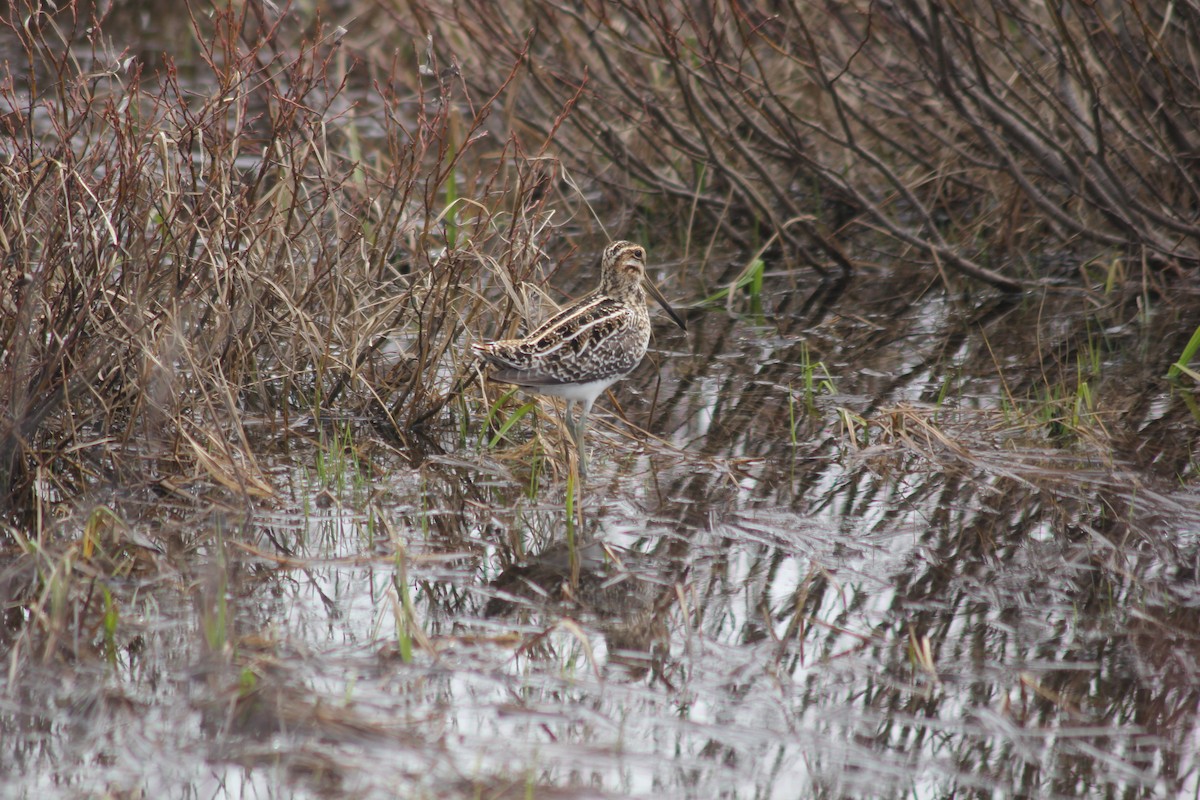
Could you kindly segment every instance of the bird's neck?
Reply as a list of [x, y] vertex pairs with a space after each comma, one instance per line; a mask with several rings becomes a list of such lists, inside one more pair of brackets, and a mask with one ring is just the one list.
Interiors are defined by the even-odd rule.
[[615, 281], [609, 281], [600, 287], [600, 293], [615, 300], [622, 301], [636, 302], [640, 300], [644, 302], [644, 294], [639, 284], [632, 285]]

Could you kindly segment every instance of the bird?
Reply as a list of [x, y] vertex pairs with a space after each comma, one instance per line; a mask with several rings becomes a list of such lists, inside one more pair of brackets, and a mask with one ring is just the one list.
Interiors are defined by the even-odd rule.
[[[523, 338], [471, 343], [471, 348], [493, 369], [490, 380], [514, 385], [533, 393], [566, 398], [567, 424], [575, 444], [581, 478], [587, 478], [587, 460], [584, 440], [588, 415], [596, 399], [609, 387], [632, 372], [647, 352], [651, 330], [646, 294], [653, 298], [681, 330], [687, 331], [686, 324], [646, 275], [647, 250], [640, 244], [616, 240], [605, 249], [601, 260], [599, 288], [556, 314]], [[571, 406], [577, 402], [581, 407], [577, 418], [571, 419]]]

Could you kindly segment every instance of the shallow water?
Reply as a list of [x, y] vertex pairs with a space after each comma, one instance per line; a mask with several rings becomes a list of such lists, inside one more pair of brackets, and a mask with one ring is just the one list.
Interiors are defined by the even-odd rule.
[[[448, 424], [427, 453], [399, 450], [368, 425], [295, 425], [287, 454], [263, 448], [278, 497], [240, 508], [165, 498], [107, 497], [143, 548], [126, 554], [116, 580], [79, 558], [65, 642], [35, 637], [23, 606], [7, 612], [8, 678], [0, 704], [7, 797], [58, 797], [142, 791], [153, 797], [509, 797], [1172, 796], [1196, 793], [1200, 662], [1196, 580], [1200, 503], [1194, 480], [1195, 423], [1181, 401], [1135, 354], [1173, 351], [1178, 335], [1160, 319], [1107, 338], [1091, 381], [1094, 408], [1077, 421], [1035, 418], [1050, 402], [1035, 389], [1055, 369], [1069, 371], [1080, 338], [1097, 320], [1046, 314], [1046, 303], [953, 300], [860, 280], [816, 313], [791, 311], [788, 298], [763, 315], [693, 310], [689, 338], [660, 325], [653, 355], [616, 393], [627, 422], [604, 400], [590, 435], [594, 474], [567, 517], [561, 429], [549, 403], [492, 450]], [[117, 599], [111, 633], [104, 626], [103, 586]], [[11, 561], [4, 576], [11, 587], [30, 577]]]
[[[271, 494], [244, 498], [204, 477], [134, 490], [98, 470], [90, 496], [44, 496], [46, 540], [18, 548], [15, 529], [0, 532], [0, 798], [523, 797], [1167, 797], [1200, 795], [1200, 499], [1195, 391], [1162, 380], [1196, 325], [1194, 288], [1124, 297], [1053, 288], [1016, 299], [946, 287], [934, 273], [866, 269], [843, 287], [816, 284], [795, 264], [771, 264], [764, 294], [690, 309], [686, 337], [658, 312], [651, 356], [593, 412], [589, 484], [570, 494], [567, 439], [552, 403], [543, 401], [493, 447], [479, 384], [403, 442], [375, 419], [243, 418]], [[709, 297], [722, 282], [650, 240], [657, 281], [673, 299]], [[586, 266], [553, 272], [555, 294], [577, 295], [592, 283]], [[157, 27], [139, 16], [138, 37], [190, 36]]]

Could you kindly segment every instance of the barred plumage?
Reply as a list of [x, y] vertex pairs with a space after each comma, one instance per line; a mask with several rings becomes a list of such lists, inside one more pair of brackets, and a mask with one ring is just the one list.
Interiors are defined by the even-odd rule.
[[[628, 374], [639, 364], [649, 346], [650, 324], [643, 285], [682, 330], [687, 328], [683, 321], [645, 276], [645, 248], [626, 241], [617, 241], [607, 247], [602, 258], [599, 289], [549, 319], [524, 338], [472, 344], [472, 349], [495, 368], [491, 380], [513, 384], [537, 393], [562, 397], [568, 400], [568, 422], [577, 446], [581, 475], [586, 475], [586, 454], [583, 442], [587, 416], [600, 393]], [[579, 402], [582, 408], [577, 421], [570, 421], [570, 403]]]

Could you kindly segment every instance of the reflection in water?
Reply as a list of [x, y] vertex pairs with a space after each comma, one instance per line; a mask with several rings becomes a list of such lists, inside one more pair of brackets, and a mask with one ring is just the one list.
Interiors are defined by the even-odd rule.
[[[530, 279], [554, 260], [533, 256], [544, 237], [575, 233], [586, 215], [524, 234], [529, 258], [510, 273], [472, 275], [471, 192], [523, 193], [503, 180], [490, 189], [457, 183], [460, 216], [441, 160], [420, 207], [373, 152], [389, 143], [404, 163], [420, 117], [448, 107], [432, 83], [389, 86], [385, 68], [420, 70], [415, 51], [349, 71], [347, 94], [285, 91], [304, 75], [287, 49], [250, 54], [228, 92], [203, 71], [191, 27], [226, 24], [176, 7], [112, 3], [103, 36], [131, 35], [93, 59], [85, 46], [51, 58], [79, 62], [73, 90], [103, 112], [77, 131], [69, 107], [24, 102], [34, 83], [48, 94], [61, 76], [31, 65], [28, 86], [10, 86], [12, 130], [95, 137], [89, 170], [119, 177], [121, 171], [94, 154], [153, 135], [155, 112], [110, 129], [138, 67], [148, 85], [169, 51], [178, 57], [179, 136], [156, 137], [149, 162], [183, 155], [195, 179], [180, 209], [228, 209], [212, 133], [229, 130], [230, 162], [266, 181], [226, 227], [206, 227], [178, 242], [180, 281], [186, 261], [220, 273], [221, 249], [240, 249], [285, 185], [263, 176], [283, 163], [289, 144], [345, 136], [350, 193], [312, 211], [346, 227], [315, 230], [310, 242], [338, 263], [378, 257], [359, 277], [309, 273], [305, 247], [289, 253], [285, 275], [307, 295], [330, 295], [292, 315], [266, 301], [239, 305], [243, 317], [261, 317], [267, 350], [293, 325], [326, 370], [361, 353], [368, 386], [392, 419], [279, 420], [268, 415], [301, 402], [236, 345], [245, 337], [221, 334], [258, 389], [210, 406], [217, 421], [176, 465], [186, 475], [159, 480], [156, 461], [177, 458], [182, 433], [139, 443], [129, 416], [165, 412], [135, 399], [97, 423], [64, 412], [42, 439], [77, 458], [70, 483], [42, 480], [56, 465], [22, 452], [35, 500], [29, 536], [22, 520], [0, 519], [0, 795], [17, 797], [792, 797], [1175, 796], [1200, 794], [1196, 709], [1200, 706], [1196, 399], [1160, 380], [1198, 324], [1160, 297], [1070, 296], [1065, 290], [1015, 299], [951, 288], [896, 264], [849, 282], [801, 288], [808, 271], [768, 264], [761, 298], [734, 296], [729, 304], [689, 313], [689, 337], [657, 318], [654, 351], [612, 398], [601, 398], [589, 436], [593, 472], [567, 510], [561, 423], [545, 404], [494, 443], [475, 387], [450, 391], [467, 348], [456, 304], [379, 302], [377, 323], [388, 330], [409, 315], [431, 324], [424, 337], [338, 335], [337, 313], [369, 296], [368, 306], [426, 277], [447, 291]], [[124, 216], [151, 250], [161, 246], [157, 180], [139, 214], [73, 191], [52, 229], [95, 213], [97, 254], [56, 248], [73, 271], [89, 259], [113, 262], [115, 281], [149, 255], [107, 244], [112, 217]], [[98, 381], [48, 383], [66, 392], [130, 391], [142, 357], [168, 407], [176, 385], [200, 397], [208, 384], [175, 383], [185, 350], [130, 347], [135, 365]], [[192, 284], [203, 317], [223, 318], [231, 296], [265, 291], [282, 278], [228, 279], [229, 295]], [[741, 271], [733, 266], [723, 278], [663, 268], [672, 297], [704, 297]], [[49, 165], [71, 150], [37, 141], [33, 184], [64, 181]], [[95, 21], [59, 2], [62, 41], [86, 42]], [[257, 458], [270, 490], [244, 497], [235, 455]], [[420, 262], [435, 213], [460, 248]], [[62, 304], [26, 311], [32, 320], [78, 315], [75, 279], [65, 280]], [[263, 4], [245, 4], [228, 40], [255, 41]], [[246, 415], [224, 463], [209, 464], [227, 415]], [[304, 138], [273, 139], [286, 115], [316, 104]], [[180, 299], [168, 285], [146, 305], [132, 304], [119, 329]], [[553, 276], [552, 286], [591, 287], [594, 274], [573, 274], [569, 257]], [[428, 132], [423, 146], [443, 150], [460, 120]], [[298, 197], [332, 190], [298, 166]], [[7, 263], [12, 287], [47, 247]], [[21, 65], [31, 55], [0, 36], [0, 61]], [[282, 15], [291, 40], [309, 25], [302, 8]], [[429, 398], [422, 372], [446, 378], [445, 397]], [[525, 198], [557, 191], [548, 168]], [[184, 123], [206, 107], [218, 111], [209, 128]], [[111, 360], [107, 338], [78, 361]], [[490, 148], [493, 129], [457, 131]], [[672, 244], [654, 230], [656, 264]], [[110, 305], [121, 292], [96, 289], [96, 303]], [[63, 371], [66, 357], [47, 358], [45, 374]], [[306, 351], [279, 342], [280, 362]]]
[[[1098, 786], [1130, 797], [1196, 791], [1196, 714], [1200, 691], [1196, 574], [1200, 506], [1192, 481], [1196, 431], [1184, 404], [1151, 381], [1136, 352], [1179, 352], [1173, 326], [1118, 332], [1098, 343], [1098, 363], [1079, 359], [1080, 341], [1105, 321], [1032, 305], [922, 297], [879, 282], [852, 285], [807, 305], [788, 295], [770, 321], [695, 310], [688, 339], [659, 326], [658, 350], [616, 395], [628, 426], [602, 400], [577, 546], [571, 548], [554, 453], [533, 473], [522, 436], [557, 437], [552, 415], [512, 434], [499, 451], [475, 454], [448, 435], [439, 454], [393, 453], [364, 426], [338, 484], [320, 484], [294, 446], [280, 482], [292, 481], [293, 508], [234, 511], [197, 521], [194, 510], [113, 498], [125, 519], [144, 519], [152, 562], [82, 605], [79, 641], [52, 643], [27, 636], [21, 599], [39, 591], [19, 561], [4, 570], [9, 677], [2, 714], [5, 765], [21, 770], [27, 795], [144, 789], [155, 796], [271, 794], [278, 785], [311, 796], [443, 795], [534, 796], [946, 796], [954, 793], [1076, 797]], [[186, 544], [155, 522], [173, 514], [193, 521]], [[114, 632], [106, 634], [104, 592], [121, 599]], [[1056, 391], [1087, 381], [1091, 405]]]

